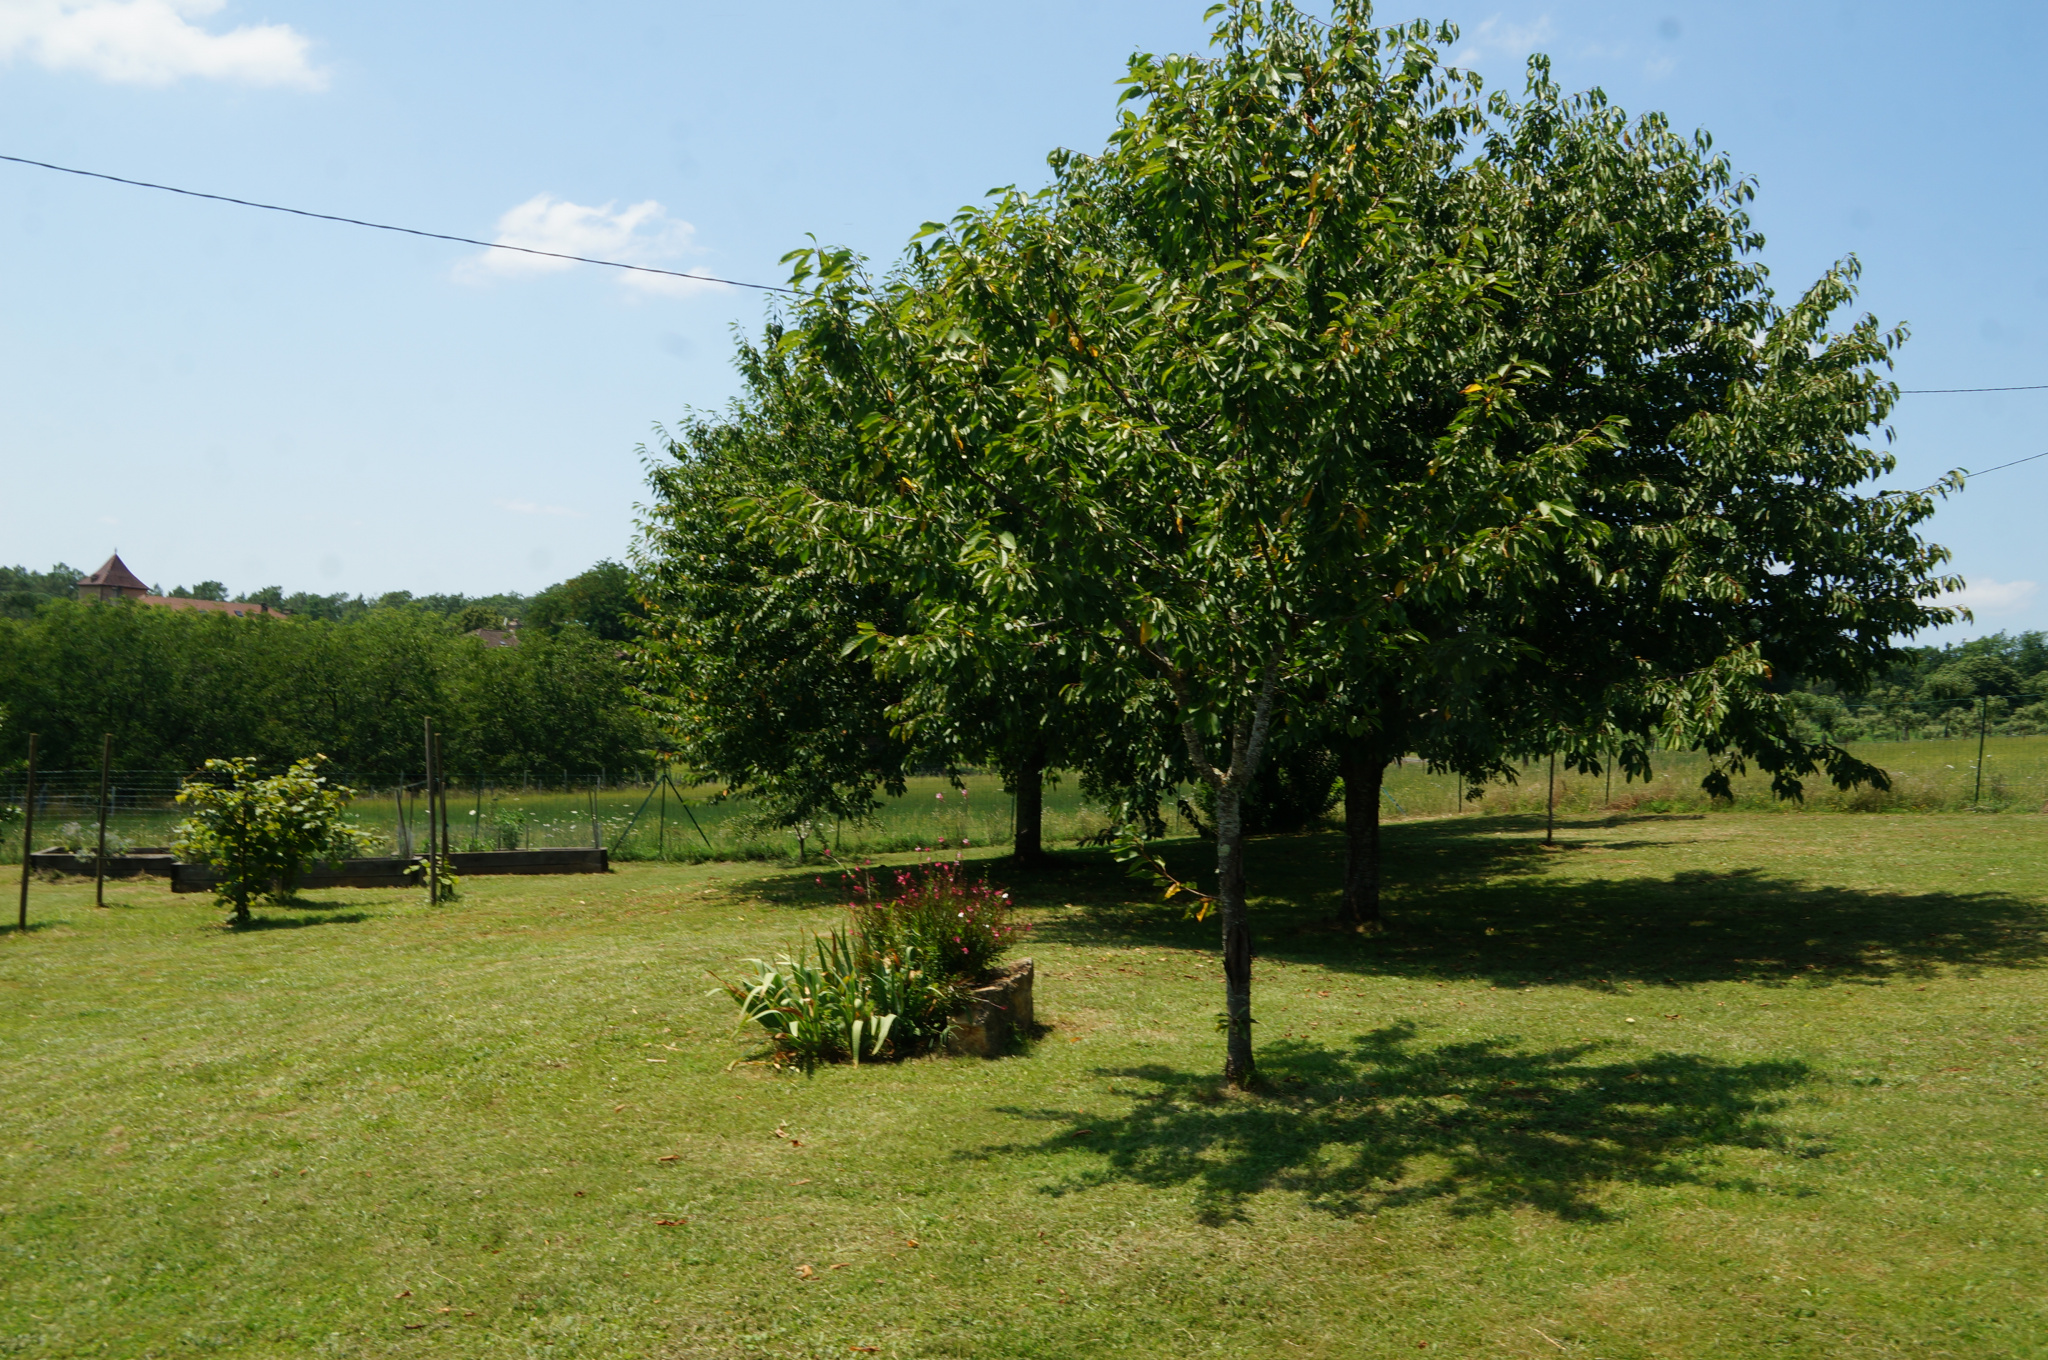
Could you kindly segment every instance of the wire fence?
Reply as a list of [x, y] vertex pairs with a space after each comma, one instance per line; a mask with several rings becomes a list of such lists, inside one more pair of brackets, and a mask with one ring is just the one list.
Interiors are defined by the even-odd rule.
[[[937, 773], [912, 777], [903, 796], [882, 799], [873, 816], [854, 822], [775, 827], [749, 800], [721, 797], [716, 787], [672, 787], [648, 772], [560, 771], [516, 781], [453, 778], [448, 790], [450, 840], [455, 851], [604, 846], [616, 860], [787, 860], [826, 851], [843, 856], [1010, 845], [1014, 838], [1014, 800], [994, 774], [968, 773], [957, 784]], [[2048, 812], [2048, 737], [1988, 736], [1979, 770], [1977, 737], [1851, 743], [1851, 752], [1887, 771], [1892, 787], [1837, 790], [1823, 778], [1808, 778], [1803, 801], [1789, 803], [1773, 797], [1768, 776], [1753, 769], [1732, 778], [1735, 809], [1790, 812]], [[1513, 782], [1495, 782], [1471, 799], [1460, 781], [1408, 758], [1386, 773], [1382, 811], [1389, 818], [1543, 812], [1553, 795], [1546, 761], [1524, 765]], [[1716, 806], [1699, 787], [1710, 761], [1699, 751], [1658, 752], [1650, 780], [1559, 771], [1554, 789], [1559, 813], [1705, 811]], [[172, 771], [114, 771], [108, 779], [107, 849], [113, 854], [169, 848], [185, 812], [174, 800], [187, 775]], [[373, 853], [411, 854], [426, 841], [424, 783], [417, 772], [339, 772], [330, 777], [355, 791], [349, 818], [373, 839]], [[97, 844], [100, 773], [74, 770], [37, 773], [34, 848], [92, 848]], [[1044, 792], [1043, 836], [1047, 845], [1099, 841], [1115, 829], [1109, 811], [1085, 802], [1070, 776], [1053, 781]], [[0, 829], [0, 862], [20, 863], [21, 826], [11, 821]], [[22, 773], [0, 778], [0, 807], [19, 807], [25, 798]], [[1169, 806], [1161, 805], [1171, 836], [1196, 831]]]
[[[780, 860], [827, 851], [847, 856], [1010, 844], [1014, 837], [1014, 800], [994, 774], [968, 773], [956, 784], [940, 774], [912, 777], [903, 796], [883, 798], [874, 815], [856, 822], [820, 822], [792, 828], [772, 825], [750, 800], [722, 797], [715, 786], [671, 786], [638, 771], [623, 781], [613, 772], [555, 772], [554, 778], [505, 782], [485, 778], [449, 779], [447, 797], [451, 849], [462, 851], [604, 846], [617, 859]], [[370, 853], [412, 854], [427, 840], [425, 784], [419, 773], [330, 772], [331, 781], [354, 790], [348, 820], [373, 838]], [[108, 778], [108, 853], [168, 850], [186, 813], [175, 797], [187, 776], [173, 771], [116, 771]], [[36, 774], [34, 848], [90, 849], [98, 844], [100, 772], [70, 770]], [[1107, 814], [1084, 803], [1070, 778], [1045, 789], [1043, 830], [1049, 842], [1097, 839], [1111, 826]], [[14, 822], [0, 838], [0, 862], [20, 863], [21, 827]], [[19, 807], [25, 798], [22, 773], [0, 779], [0, 805]]]

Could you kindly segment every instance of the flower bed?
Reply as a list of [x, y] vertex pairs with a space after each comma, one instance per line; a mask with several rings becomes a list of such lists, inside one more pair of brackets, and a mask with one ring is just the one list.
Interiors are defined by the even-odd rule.
[[853, 891], [846, 924], [806, 939], [772, 960], [750, 959], [751, 978], [720, 983], [740, 1008], [742, 1024], [759, 1024], [768, 1036], [776, 1061], [810, 1073], [824, 1063], [899, 1058], [945, 1046], [992, 1056], [1009, 1050], [1030, 1025], [1032, 969], [1028, 960], [1003, 970], [998, 962], [1029, 927], [1011, 924], [1009, 893], [964, 875], [958, 860], [896, 871], [878, 884], [872, 874], [846, 875]]

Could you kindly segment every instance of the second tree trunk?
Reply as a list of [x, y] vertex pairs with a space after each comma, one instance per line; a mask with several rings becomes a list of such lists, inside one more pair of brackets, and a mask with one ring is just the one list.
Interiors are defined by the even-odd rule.
[[1350, 739], [1343, 748], [1342, 775], [1345, 793], [1346, 860], [1341, 919], [1354, 928], [1374, 927], [1381, 921], [1380, 896], [1380, 807], [1385, 769], [1388, 761], [1383, 742], [1375, 735]]

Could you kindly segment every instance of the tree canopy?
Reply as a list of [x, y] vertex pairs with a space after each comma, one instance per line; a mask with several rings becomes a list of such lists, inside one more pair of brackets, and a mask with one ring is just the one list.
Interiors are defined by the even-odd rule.
[[[1861, 491], [1892, 464], [1871, 442], [1896, 392], [1880, 372], [1902, 337], [1867, 318], [1828, 328], [1853, 296], [1853, 260], [1783, 307], [1768, 288], [1742, 182], [1707, 140], [1557, 89], [1540, 58], [1516, 100], [1442, 64], [1452, 28], [1374, 25], [1368, 4], [1343, 0], [1323, 24], [1279, 0], [1221, 6], [1208, 56], [1133, 57], [1118, 123], [1100, 154], [1055, 153], [1045, 191], [1008, 191], [921, 230], [898, 265], [878, 275], [847, 251], [814, 247], [791, 256], [800, 296], [747, 354], [751, 395], [718, 438], [802, 453], [670, 499], [699, 506], [727, 497], [716, 543], [660, 527], [647, 565], [715, 588], [708, 605], [674, 597], [700, 675], [820, 665], [855, 634], [872, 676], [909, 685], [886, 710], [942, 730], [1032, 666], [1067, 714], [1125, 723], [1125, 785], [1160, 789], [1190, 775], [1212, 790], [1225, 986], [1226, 1076], [1251, 1079], [1250, 932], [1243, 867], [1244, 807], [1277, 721], [1303, 752], [1323, 741], [1345, 750], [1347, 784], [1368, 783], [1403, 750], [1480, 779], [1538, 750], [1640, 770], [1656, 745], [1703, 746], [1717, 756], [1710, 784], [1751, 760], [1789, 797], [1817, 770], [1840, 782], [1883, 777], [1802, 722], [1788, 691], [1806, 674], [1849, 684], [1896, 660], [1895, 637], [1951, 616], [1935, 605], [1944, 553], [1917, 538], [1929, 496]], [[761, 654], [767, 607], [790, 591], [846, 609], [779, 620], [796, 653]]]

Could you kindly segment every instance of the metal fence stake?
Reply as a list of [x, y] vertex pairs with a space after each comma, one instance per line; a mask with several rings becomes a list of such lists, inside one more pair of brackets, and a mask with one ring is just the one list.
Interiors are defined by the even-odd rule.
[[95, 886], [96, 908], [104, 908], [104, 891], [108, 806], [108, 785], [112, 734], [104, 734], [100, 779]]
[[1988, 696], [1980, 696], [1980, 739], [1976, 770], [1976, 787], [1973, 799], [1973, 809], [1981, 803], [1985, 749], [1985, 739], [1988, 721]]
[[24, 798], [24, 818], [23, 851], [18, 920], [18, 930], [26, 931], [31, 863], [35, 801], [35, 764], [38, 734], [30, 733], [28, 739], [26, 779]]

